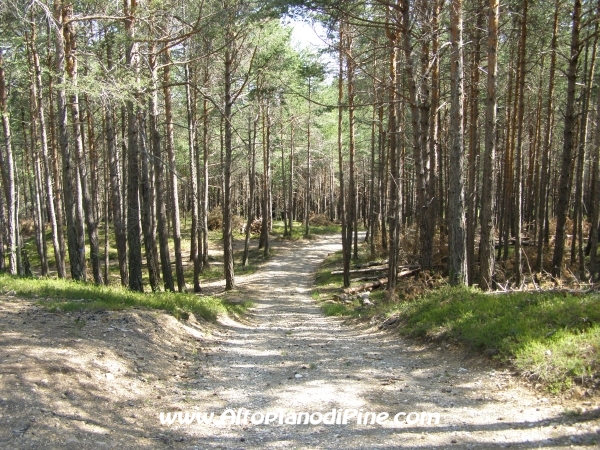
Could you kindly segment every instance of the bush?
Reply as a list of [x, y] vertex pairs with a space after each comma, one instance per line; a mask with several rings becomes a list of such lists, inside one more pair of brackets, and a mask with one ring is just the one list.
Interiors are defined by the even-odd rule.
[[208, 226], [208, 229], [212, 231], [217, 230], [222, 230], [223, 224], [223, 215], [222, 211], [220, 207], [214, 207], [208, 214], [207, 222]]
[[[222, 231], [223, 227], [223, 213], [221, 207], [214, 207], [209, 213], [207, 219], [207, 223], [209, 231]], [[237, 215], [232, 215], [232, 230], [237, 230], [238, 231], [242, 229], [244, 222], [243, 218]]]
[[329, 226], [333, 225], [333, 222], [326, 215], [322, 214], [315, 214], [317, 215], [312, 215], [309, 220], [310, 224], [310, 225], [317, 226]]

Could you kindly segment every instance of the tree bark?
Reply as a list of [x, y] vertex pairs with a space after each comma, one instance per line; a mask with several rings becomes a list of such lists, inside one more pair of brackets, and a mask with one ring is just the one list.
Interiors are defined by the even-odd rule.
[[233, 41], [233, 35], [231, 30], [227, 30], [227, 41], [229, 43], [225, 51], [224, 68], [224, 99], [225, 103], [224, 108], [224, 149], [223, 172], [224, 193], [222, 214], [223, 212], [223, 235], [224, 257], [224, 269], [226, 284], [226, 290], [232, 290], [235, 286], [234, 262], [233, 247], [231, 199], [231, 178], [233, 153], [232, 142], [232, 109], [233, 105], [232, 86], [234, 56]]
[[34, 71], [33, 75], [35, 79], [32, 84], [32, 88], [34, 95], [35, 107], [39, 129], [42, 161], [45, 181], [48, 218], [51, 225], [53, 247], [57, 272], [59, 278], [66, 278], [66, 270], [60, 244], [60, 235], [63, 231], [58, 226], [55, 210], [55, 205], [53, 179], [53, 175], [50, 166], [48, 146], [48, 141], [43, 98], [41, 69], [38, 52], [36, 46], [36, 35], [34, 22], [32, 22], [32, 29], [30, 47], [32, 61]]
[[538, 225], [537, 246], [537, 255], [535, 265], [535, 270], [539, 272], [543, 269], [544, 247], [544, 236], [548, 229], [545, 227], [546, 217], [548, 213], [546, 208], [549, 179], [549, 161], [553, 120], [553, 98], [555, 81], [556, 63], [556, 57], [558, 41], [558, 31], [560, 0], [556, 0], [554, 17], [553, 22], [553, 32], [550, 55], [551, 57], [548, 90], [548, 99], [546, 109], [546, 122], [542, 147], [542, 156], [540, 180], [539, 195], [539, 206], [537, 218]]
[[146, 136], [145, 113], [142, 111], [138, 111], [139, 137], [138, 145], [141, 158], [141, 179], [140, 192], [142, 208], [141, 209], [141, 220], [143, 237], [146, 256], [146, 262], [149, 275], [149, 280], [152, 291], [158, 292], [160, 284], [160, 274], [158, 266], [158, 255], [156, 245], [156, 235], [154, 215], [154, 192], [152, 186], [151, 165], [149, 159], [149, 148], [148, 140]]
[[561, 277], [566, 229], [565, 230], [570, 192], [569, 188], [571, 177], [570, 169], [573, 156], [574, 134], [576, 124], [575, 115], [575, 94], [577, 78], [577, 68], [580, 51], [579, 31], [581, 10], [581, 0], [574, 0], [569, 65], [567, 73], [567, 100], [565, 108], [565, 118], [562, 163], [558, 188], [558, 198], [556, 208], [556, 222], [555, 244], [552, 262], [552, 276], [556, 279]]
[[[81, 129], [81, 116], [79, 104], [79, 96], [77, 92], [78, 70], [78, 62], [76, 54], [77, 48], [76, 43], [75, 22], [71, 21], [64, 27], [65, 33], [65, 51], [67, 72], [74, 90], [70, 97], [72, 119], [73, 121], [73, 132], [75, 147], [75, 158], [77, 165], [77, 170], [79, 175], [84, 212], [84, 216], [86, 224], [90, 248], [90, 257], [94, 282], [99, 285], [102, 284], [102, 279], [100, 259], [100, 252], [96, 217], [96, 213], [90, 192], [90, 178], [86, 164], [83, 140]], [[72, 16], [72, 4], [66, 7], [68, 11], [68, 16]]]
[[[112, 217], [114, 229], [121, 286], [128, 286], [129, 280], [127, 261], [127, 234], [123, 212], [123, 207], [121, 165], [122, 166], [116, 141], [116, 133], [114, 115], [113, 109], [115, 105], [110, 102], [105, 106], [106, 128], [106, 139], [109, 165], [110, 185], [110, 193], [112, 209]], [[112, 53], [112, 46], [109, 37], [107, 37], [107, 63], [109, 71], [114, 69]]]
[[156, 204], [157, 226], [159, 245], [160, 263], [164, 289], [173, 292], [175, 291], [173, 275], [171, 265], [168, 230], [167, 199], [167, 191], [165, 183], [164, 155], [162, 150], [161, 141], [161, 135], [158, 125], [159, 121], [158, 102], [158, 81], [156, 49], [154, 46], [149, 57], [150, 68], [152, 79], [152, 89], [149, 101], [150, 103], [150, 127], [155, 177], [154, 181], [156, 193], [155, 198]]
[[479, 251], [480, 255], [480, 276], [479, 285], [482, 290], [493, 290], [494, 264], [494, 231], [495, 227], [494, 214], [494, 203], [496, 196], [496, 173], [494, 167], [496, 148], [496, 111], [497, 107], [496, 84], [498, 37], [499, 7], [499, 0], [489, 0], [488, 13], [488, 57], [487, 94], [485, 118], [485, 151], [483, 165], [482, 202], [481, 209], [481, 234]]
[[189, 161], [190, 174], [189, 177], [189, 182], [191, 189], [191, 205], [192, 213], [190, 253], [190, 258], [193, 262], [194, 268], [193, 282], [194, 288], [194, 292], [201, 292], [200, 280], [201, 264], [198, 245], [199, 229], [199, 198], [197, 178], [197, 167], [196, 158], [197, 154], [195, 145], [196, 141], [195, 132], [196, 134], [196, 108], [192, 99], [190, 82], [192, 83], [189, 64], [185, 64], [186, 88], [186, 100], [188, 129]]
[[[141, 243], [139, 187], [140, 174], [139, 169], [139, 124], [133, 99], [129, 99], [126, 103], [127, 115], [127, 211], [127, 230], [129, 249], [128, 257], [129, 263], [129, 288], [134, 291], [143, 292]], [[139, 59], [139, 52], [138, 45], [135, 41], [135, 17], [137, 5], [137, 0], [125, 0], [125, 28], [127, 37], [126, 60], [127, 65], [137, 79]], [[136, 90], [135, 97], [139, 96]]]
[[67, 110], [67, 102], [65, 86], [65, 34], [69, 34], [65, 27], [65, 21], [69, 19], [69, 11], [62, 1], [58, 0], [54, 2], [54, 18], [58, 28], [55, 33], [55, 52], [56, 74], [58, 87], [57, 96], [57, 109], [59, 137], [59, 141], [62, 157], [64, 204], [66, 215], [67, 237], [67, 244], [71, 276], [73, 280], [86, 281], [85, 247], [84, 230], [82, 212], [80, 208], [81, 203], [80, 198], [81, 194], [77, 176], [77, 169], [74, 156], [69, 144]]
[[449, 263], [450, 283], [454, 285], [467, 284], [466, 230], [465, 217], [464, 168], [464, 129], [463, 114], [464, 92], [463, 81], [462, 0], [451, 0], [451, 7], [451, 109], [449, 169], [448, 214], [449, 236]]
[[179, 201], [178, 176], [175, 155], [173, 129], [173, 111], [172, 107], [170, 69], [171, 60], [169, 49], [165, 53], [166, 59], [164, 69], [163, 68], [164, 80], [163, 89], [165, 106], [167, 153], [168, 154], [169, 168], [168, 177], [171, 196], [171, 210], [172, 228], [176, 268], [176, 275], [178, 291], [183, 292], [185, 288], [185, 284], [181, 243], [181, 231]]

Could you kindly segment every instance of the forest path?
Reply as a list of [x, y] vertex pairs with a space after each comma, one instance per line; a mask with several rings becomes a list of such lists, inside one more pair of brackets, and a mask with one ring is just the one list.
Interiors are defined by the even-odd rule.
[[[465, 359], [464, 353], [445, 346], [422, 345], [368, 324], [349, 324], [338, 318], [324, 316], [310, 295], [315, 270], [326, 255], [340, 248], [339, 237], [324, 237], [309, 241], [273, 241], [275, 253], [253, 274], [237, 278], [238, 288], [226, 298], [251, 299], [256, 304], [243, 319], [223, 318], [218, 325], [191, 317], [185, 322], [161, 311], [146, 309], [51, 311], [44, 307], [44, 299], [23, 299], [0, 285], [0, 448], [92, 450], [105, 449], [348, 449], [438, 449], [537, 448], [588, 447], [600, 439], [597, 400], [572, 405], [534, 393], [505, 371], [493, 371], [488, 360]], [[354, 413], [387, 413], [391, 416], [381, 424], [358, 424]], [[185, 412], [214, 414], [214, 422], [184, 424]], [[242, 423], [247, 410], [247, 422], [283, 412], [283, 423]], [[293, 413], [312, 413], [312, 423], [287, 424]], [[413, 422], [417, 413], [439, 413], [439, 423]], [[160, 423], [161, 412], [170, 414], [181, 413], [183, 422]], [[229, 410], [241, 411], [241, 422], [231, 424]], [[403, 415], [398, 426], [393, 425], [395, 414], [413, 413], [408, 424]], [[329, 424], [334, 409], [341, 412], [339, 423]], [[580, 408], [578, 416], [567, 412], [576, 406]], [[205, 288], [222, 291], [220, 284]]]
[[[419, 345], [387, 332], [368, 327], [344, 324], [342, 319], [324, 316], [310, 295], [315, 270], [326, 255], [340, 249], [339, 237], [324, 237], [308, 242], [280, 242], [276, 254], [254, 274], [237, 279], [240, 297], [256, 302], [244, 324], [228, 321], [209, 357], [194, 402], [194, 409], [228, 419], [209, 425], [173, 426], [172, 431], [186, 433], [194, 444], [187, 448], [317, 448], [340, 449], [399, 448], [492, 448], [585, 447], [600, 439], [598, 421], [583, 414], [577, 417], [565, 413], [565, 407], [518, 384], [508, 372], [492, 370], [488, 362], [465, 361], [462, 355], [445, 348]], [[285, 424], [295, 413], [308, 412], [317, 423], [321, 414], [331, 420], [333, 408], [341, 412], [336, 424], [302, 424]], [[401, 414], [399, 424], [394, 424], [394, 415], [401, 413], [439, 413], [439, 424], [428, 424], [429, 419], [409, 425]], [[389, 419], [381, 424], [358, 424], [353, 410], [389, 414]], [[223, 414], [228, 408], [241, 413], [240, 419], [249, 423], [231, 424], [230, 413]], [[254, 421], [260, 422], [261, 414], [277, 417], [269, 425], [250, 422], [255, 412]], [[352, 418], [343, 423], [344, 414]]]

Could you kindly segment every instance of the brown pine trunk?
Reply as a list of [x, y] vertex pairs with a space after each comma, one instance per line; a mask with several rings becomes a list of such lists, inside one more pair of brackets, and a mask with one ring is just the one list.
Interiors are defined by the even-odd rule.
[[263, 248], [263, 253], [265, 257], [269, 255], [269, 225], [271, 220], [270, 213], [270, 200], [271, 178], [271, 167], [270, 158], [271, 154], [270, 145], [270, 125], [269, 108], [266, 99], [265, 103], [262, 107], [262, 136], [263, 158], [262, 196], [262, 219], [260, 243], [259, 248]]
[[[574, 264], [575, 260], [579, 259], [579, 276], [582, 281], [585, 277], [585, 263], [583, 249], [583, 211], [584, 207], [583, 200], [584, 168], [585, 164], [588, 136], [588, 115], [592, 85], [594, 77], [596, 54], [596, 46], [598, 38], [597, 33], [592, 46], [590, 69], [588, 73], [588, 57], [589, 45], [586, 47], [584, 69], [585, 85], [582, 89], [581, 110], [580, 117], [577, 161], [575, 199], [573, 215], [574, 219], [571, 250], [571, 264]], [[598, 30], [598, 25], [596, 25], [596, 33]]]
[[[203, 131], [202, 146], [203, 154], [202, 177], [202, 191], [201, 214], [202, 251], [202, 265], [203, 271], [209, 267], [208, 254], [208, 222], [207, 224], [209, 201], [209, 174], [208, 169], [209, 149], [208, 132], [209, 122], [208, 101], [206, 97], [204, 97], [203, 102], [202, 118], [203, 124]], [[209, 79], [209, 69], [207, 65], [204, 74], [204, 85], [207, 86]]]
[[310, 233], [311, 191], [311, 118], [312, 107], [311, 102], [311, 79], [309, 75], [308, 82], [308, 106], [307, 129], [307, 166], [305, 203], [304, 227], [305, 229], [304, 234], [304, 238], [310, 238]]
[[556, 0], [553, 24], [553, 35], [551, 45], [551, 56], [549, 80], [548, 91], [548, 102], [546, 108], [545, 127], [542, 148], [542, 157], [539, 193], [539, 206], [537, 218], [538, 225], [537, 244], [537, 253], [535, 265], [535, 270], [539, 272], [543, 269], [544, 247], [545, 236], [549, 232], [546, 226], [547, 214], [548, 216], [547, 204], [549, 177], [549, 160], [553, 120], [553, 98], [555, 81], [556, 63], [556, 58], [558, 39], [558, 25], [560, 0]]
[[[134, 291], [143, 292], [142, 265], [140, 218], [139, 185], [140, 176], [139, 171], [139, 124], [133, 101], [129, 99], [126, 103], [127, 117], [127, 196], [127, 232], [129, 248], [128, 256], [129, 262], [129, 288]], [[137, 0], [125, 0], [125, 27], [127, 39], [126, 58], [126, 64], [137, 79], [139, 61], [138, 44], [134, 41], [135, 35], [135, 17], [137, 5]]]
[[438, 111], [440, 100], [439, 66], [440, 66], [438, 55], [439, 47], [439, 28], [440, 0], [434, 0], [432, 20], [432, 46], [431, 53], [434, 58], [431, 69], [431, 100], [429, 126], [429, 180], [427, 196], [428, 201], [427, 205], [428, 217], [431, 237], [432, 267], [433, 265], [433, 241], [435, 233], [439, 207], [441, 200], [437, 195], [437, 186], [439, 182], [438, 170], [439, 150], [439, 115]]
[[197, 178], [197, 167], [196, 158], [197, 154], [195, 145], [196, 141], [195, 132], [196, 134], [196, 106], [192, 99], [190, 82], [192, 82], [189, 65], [185, 63], [186, 89], [186, 97], [188, 134], [190, 178], [192, 219], [191, 228], [190, 258], [194, 266], [194, 273], [193, 278], [194, 292], [201, 292], [200, 279], [201, 263], [198, 246], [199, 228], [199, 198]]
[[[348, 137], [349, 175], [348, 191], [348, 205], [346, 231], [346, 238], [350, 247], [353, 248], [353, 258], [357, 259], [358, 256], [357, 239], [355, 231], [357, 228], [357, 195], [356, 180], [355, 155], [356, 151], [355, 146], [355, 119], [354, 100], [355, 96], [354, 73], [355, 69], [353, 60], [352, 49], [353, 40], [348, 29], [346, 36], [346, 41], [345, 50], [347, 54], [346, 58], [348, 95], [348, 118], [349, 122]], [[354, 245], [351, 244], [354, 235]]]
[[233, 157], [232, 138], [232, 117], [233, 99], [232, 92], [234, 53], [233, 33], [228, 29], [226, 35], [228, 44], [225, 51], [224, 66], [224, 100], [225, 100], [223, 121], [224, 121], [224, 136], [223, 146], [224, 150], [223, 161], [223, 206], [222, 210], [223, 214], [223, 235], [224, 257], [224, 269], [226, 285], [226, 290], [232, 290], [235, 286], [233, 243], [232, 228], [231, 183], [232, 161]]
[[170, 191], [172, 228], [175, 258], [177, 286], [179, 292], [183, 292], [185, 288], [185, 284], [181, 243], [181, 233], [178, 183], [174, 144], [173, 123], [173, 110], [172, 106], [170, 70], [171, 59], [169, 49], [165, 53], [165, 59], [163, 87], [165, 107], [166, 133], [167, 150], [169, 165], [168, 178]]
[[255, 192], [255, 179], [256, 175], [255, 171], [256, 145], [256, 137], [258, 116], [255, 120], [249, 119], [248, 140], [248, 155], [250, 164], [248, 169], [249, 183], [249, 194], [247, 212], [247, 219], [245, 233], [244, 253], [243, 254], [242, 265], [247, 267], [251, 231], [251, 227], [254, 217], [254, 212], [253, 208]]
[[[81, 116], [79, 104], [79, 97], [76, 90], [70, 95], [71, 112], [73, 123], [73, 134], [75, 146], [75, 158], [80, 181], [82, 199], [85, 213], [84, 215], [90, 247], [90, 259], [92, 263], [92, 270], [94, 283], [98, 284], [102, 284], [102, 279], [100, 259], [100, 252], [96, 217], [96, 213], [90, 191], [90, 177], [86, 163], [82, 132], [81, 131]], [[70, 22], [64, 28], [66, 65], [67, 73], [74, 88], [76, 89], [78, 78], [78, 62], [76, 54], [77, 48], [76, 43], [75, 22]], [[69, 17], [72, 15], [72, 4], [67, 7]]]
[[464, 92], [463, 81], [462, 0], [451, 0], [451, 43], [452, 47], [451, 56], [451, 112], [450, 135], [449, 164], [448, 218], [449, 236], [449, 262], [450, 284], [455, 285], [467, 284], [467, 273], [465, 207], [465, 191], [463, 174], [464, 162], [464, 129], [463, 114]]
[[[112, 211], [112, 217], [114, 229], [118, 263], [120, 276], [120, 281], [122, 286], [128, 286], [129, 280], [127, 261], [127, 234], [123, 212], [122, 182], [121, 169], [122, 164], [118, 149], [114, 115], [114, 104], [109, 103], [105, 108], [106, 126], [106, 139], [110, 180], [110, 192]], [[112, 45], [107, 35], [107, 62], [109, 71], [113, 69]]]
[[60, 245], [60, 236], [63, 230], [58, 227], [55, 211], [54, 186], [53, 175], [50, 166], [48, 146], [48, 139], [45, 118], [44, 104], [43, 100], [41, 68], [36, 46], [36, 34], [34, 22], [32, 22], [32, 29], [30, 45], [31, 59], [33, 66], [33, 71], [34, 81], [32, 84], [32, 90], [34, 94], [33, 102], [35, 102], [35, 111], [37, 118], [39, 132], [41, 153], [45, 182], [48, 219], [51, 225], [53, 246], [58, 278], [66, 278], [66, 272], [65, 265]]
[[471, 73], [469, 137], [468, 176], [467, 199], [467, 254], [468, 284], [472, 285], [474, 281], [475, 253], [475, 232], [477, 223], [478, 177], [480, 146], [479, 119], [479, 68], [481, 57], [481, 31], [483, 27], [483, 19], [484, 9], [481, 0], [479, 0], [477, 16], [473, 40], [473, 52], [471, 62]]
[[145, 112], [138, 110], [139, 137], [138, 144], [141, 157], [141, 182], [140, 186], [141, 208], [141, 221], [149, 280], [152, 291], [158, 292], [160, 284], [160, 274], [158, 266], [158, 254], [156, 246], [156, 235], [154, 215], [154, 206], [155, 200], [152, 185], [152, 180], [151, 167], [149, 155], [149, 144], [146, 131]]
[[390, 22], [389, 14], [386, 18], [386, 30], [389, 48], [389, 83], [388, 134], [389, 156], [388, 163], [389, 183], [387, 187], [389, 194], [389, 229], [388, 252], [388, 290], [393, 292], [397, 284], [400, 220], [400, 214], [402, 194], [402, 183], [398, 166], [398, 152], [397, 99], [397, 85], [398, 81], [397, 70], [397, 46], [399, 42], [399, 32]]
[[63, 179], [64, 205], [66, 214], [67, 242], [70, 270], [73, 280], [86, 281], [85, 243], [83, 221], [80, 205], [80, 189], [77, 176], [77, 168], [73, 152], [69, 145], [67, 110], [67, 102], [65, 86], [65, 55], [66, 37], [69, 33], [64, 24], [69, 18], [69, 9], [60, 1], [54, 1], [54, 18], [58, 28], [55, 33], [55, 58], [58, 89], [57, 94], [57, 118], [59, 134], [59, 144], [62, 156]]
[[[600, 127], [597, 126], [595, 131], [593, 151], [592, 150], [591, 185], [591, 195], [590, 202], [592, 206], [592, 214], [589, 239], [590, 241], [589, 267], [590, 276], [591, 280], [596, 280], [600, 273], [600, 269], [598, 265], [598, 258], [597, 254], [600, 213], [600, 184], [599, 179], [600, 161]], [[600, 123], [600, 90], [598, 93], [596, 112], [596, 117], [597, 123]]]
[[515, 279], [517, 287], [520, 288], [522, 277], [522, 258], [521, 247], [522, 239], [521, 235], [522, 227], [522, 203], [523, 175], [522, 164], [523, 142], [524, 114], [525, 76], [527, 33], [528, 0], [524, 0], [521, 21], [521, 30], [520, 34], [518, 66], [519, 78], [517, 89], [518, 106], [517, 113], [517, 139], [515, 157], [515, 186], [514, 205], [515, 215], [514, 219], [515, 237]]
[[570, 193], [569, 187], [571, 178], [570, 169], [574, 144], [574, 135], [576, 123], [575, 112], [575, 96], [577, 77], [577, 68], [580, 49], [579, 32], [581, 9], [581, 0], [574, 0], [569, 65], [567, 72], [567, 102], [565, 108], [565, 118], [562, 163], [558, 188], [558, 198], [556, 206], [556, 222], [555, 244], [552, 262], [552, 276], [556, 279], [560, 278], [563, 260], [566, 231], [565, 227], [567, 216]]
[[496, 196], [496, 185], [494, 165], [496, 148], [496, 111], [497, 107], [496, 84], [499, 10], [499, 0], [490, 0], [488, 10], [488, 52], [487, 95], [485, 119], [485, 151], [483, 165], [483, 172], [481, 217], [480, 262], [480, 278], [479, 285], [482, 290], [493, 290], [494, 262], [494, 203]]
[[348, 241], [346, 227], [347, 227], [346, 206], [344, 178], [343, 147], [342, 143], [343, 129], [343, 85], [344, 63], [344, 41], [345, 37], [343, 18], [339, 24], [339, 66], [338, 89], [338, 155], [338, 165], [340, 185], [340, 217], [342, 225], [343, 271], [343, 284], [345, 288], [350, 287], [350, 272], [351, 242]]
[[165, 180], [164, 157], [161, 144], [161, 134], [159, 130], [158, 93], [158, 79], [156, 53], [156, 48], [152, 47], [149, 59], [152, 82], [152, 91], [149, 99], [150, 105], [150, 128], [154, 166], [155, 184], [156, 217], [159, 246], [160, 263], [164, 289], [173, 293], [175, 289], [170, 257], [167, 206], [167, 192]]

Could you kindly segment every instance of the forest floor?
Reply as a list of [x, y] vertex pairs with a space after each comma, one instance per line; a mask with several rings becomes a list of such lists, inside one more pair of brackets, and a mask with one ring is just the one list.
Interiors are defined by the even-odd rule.
[[[339, 250], [338, 238], [322, 237], [309, 241], [276, 241], [274, 254], [253, 274], [237, 278], [237, 290], [223, 295], [221, 282], [207, 285], [206, 290], [234, 301], [253, 300], [254, 306], [244, 318], [222, 317], [215, 325], [192, 317], [184, 323], [163, 312], [142, 310], [51, 313], [38, 303], [9, 293], [0, 296], [0, 448], [21, 449], [29, 448], [102, 449], [115, 448], [238, 449], [289, 448], [357, 449], [386, 448], [589, 448], [600, 442], [599, 399], [572, 401], [535, 392], [508, 371], [493, 366], [490, 361], [444, 345], [415, 342], [378, 328], [377, 324], [346, 323], [340, 318], [324, 316], [310, 295], [315, 269], [329, 253]], [[212, 423], [161, 423], [160, 413], [182, 414], [198, 412], [215, 415]], [[379, 423], [357, 423], [357, 414], [364, 418], [367, 412], [381, 414]], [[311, 414], [312, 423], [290, 424], [302, 411]], [[431, 422], [424, 413], [439, 414], [439, 423]], [[237, 424], [229, 420], [234, 412], [239, 414]], [[260, 424], [265, 415], [272, 423]]]

